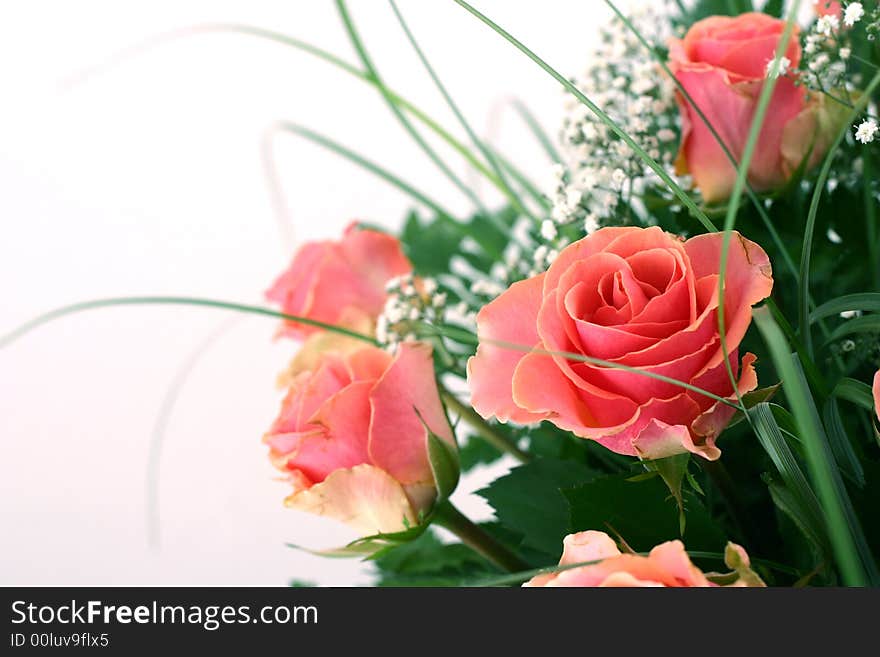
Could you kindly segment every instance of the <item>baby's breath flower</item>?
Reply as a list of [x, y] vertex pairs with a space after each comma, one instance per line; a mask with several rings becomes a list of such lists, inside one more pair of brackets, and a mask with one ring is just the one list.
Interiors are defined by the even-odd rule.
[[[630, 199], [633, 190], [655, 180], [655, 175], [631, 147], [588, 109], [571, 96], [566, 96], [567, 113], [561, 131], [563, 170], [554, 165], [552, 188], [548, 195], [553, 204], [550, 217], [560, 227], [555, 236], [549, 229], [540, 231], [549, 248], [560, 248], [552, 241], [564, 232], [561, 227], [571, 225], [594, 231], [599, 225], [615, 220], [632, 221], [632, 207], [618, 211], [622, 199]], [[601, 28], [599, 44], [589, 56], [590, 66], [572, 82], [611, 118], [652, 159], [668, 163], [670, 174], [679, 123], [674, 84], [663, 74], [632, 30], [620, 18], [615, 18]], [[645, 3], [632, 9], [629, 20], [648, 43], [665, 46], [674, 33], [669, 1]]]
[[839, 27], [839, 18], [833, 14], [827, 14], [819, 18], [816, 23], [816, 31], [823, 36], [831, 36]]
[[877, 122], [873, 119], [866, 119], [856, 127], [855, 137], [861, 144], [867, 144], [874, 141], [876, 135], [879, 129]]
[[556, 238], [557, 234], [558, 234], [556, 226], [553, 221], [549, 220], [544, 220], [541, 225], [541, 235], [545, 240], [550, 241]]
[[861, 2], [852, 2], [847, 5], [844, 14], [844, 25], [851, 27], [864, 16], [865, 12]]
[[772, 79], [782, 75], [783, 77], [787, 73], [791, 64], [791, 60], [784, 56], [778, 58], [774, 58], [767, 62], [766, 73], [767, 77]]

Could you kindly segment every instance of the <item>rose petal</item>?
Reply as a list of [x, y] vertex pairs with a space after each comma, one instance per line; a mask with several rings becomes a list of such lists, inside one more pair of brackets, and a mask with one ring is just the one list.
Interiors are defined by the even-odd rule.
[[[470, 386], [473, 408], [484, 418], [495, 417], [502, 422], [512, 421], [524, 424], [540, 420], [542, 416], [530, 413], [518, 407], [512, 399], [512, 378], [517, 365], [527, 352], [525, 348], [536, 344], [539, 340], [536, 327], [536, 319], [540, 305], [545, 274], [541, 275], [512, 284], [510, 288], [481, 309], [477, 317], [477, 330], [480, 343], [475, 356], [468, 360], [468, 381]], [[497, 345], [492, 341], [500, 341], [524, 346], [523, 350]]]
[[[563, 541], [563, 553], [559, 563], [561, 566], [599, 560], [611, 557], [618, 556], [620, 552], [615, 542], [604, 532], [591, 530], [567, 535]], [[522, 585], [526, 587], [539, 587], [544, 586], [557, 577], [556, 572], [537, 576]]]
[[[751, 306], [769, 296], [773, 286], [772, 271], [769, 258], [760, 246], [734, 231], [730, 239], [725, 280], [725, 306], [727, 351], [721, 349], [706, 363], [706, 369], [710, 369], [719, 363], [740, 343], [751, 321]], [[688, 240], [685, 245], [696, 278], [717, 274], [721, 255], [723, 237], [721, 233], [699, 235]]]
[[438, 394], [430, 345], [423, 343], [402, 343], [386, 371], [373, 387], [369, 395], [372, 412], [370, 427], [369, 449], [370, 461], [387, 472], [402, 484], [433, 482], [433, 476], [427, 454], [427, 426], [434, 434], [454, 445], [454, 439]]
[[598, 423], [580, 396], [576, 387], [560, 370], [553, 357], [540, 353], [530, 353], [521, 360], [514, 373], [512, 391], [513, 399], [517, 406], [535, 415], [551, 421], [562, 429], [574, 431], [586, 426], [592, 426]]
[[349, 469], [336, 470], [320, 483], [290, 495], [285, 501], [287, 506], [314, 514], [327, 516], [353, 526], [363, 535], [400, 531], [415, 524], [418, 519], [400, 483], [383, 470], [367, 464], [362, 464]]
[[872, 390], [875, 408], [875, 412], [880, 420], [880, 370], [874, 375]]
[[577, 241], [564, 248], [549, 267], [544, 280], [544, 289], [548, 292], [557, 288], [560, 279], [571, 265], [601, 251], [618, 237], [633, 229], [629, 227], [604, 227], [592, 233], [585, 238]]

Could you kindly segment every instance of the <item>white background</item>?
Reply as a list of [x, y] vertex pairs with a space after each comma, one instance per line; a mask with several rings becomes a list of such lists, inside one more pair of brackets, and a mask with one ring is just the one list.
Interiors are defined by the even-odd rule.
[[[309, 55], [251, 37], [211, 34], [178, 39], [83, 76], [79, 75], [145, 38], [194, 24], [219, 21], [255, 24], [309, 41], [357, 63], [331, 1], [183, 0], [160, 2], [5, 0], [0, 5], [0, 334], [52, 307], [89, 298], [170, 293], [260, 303], [262, 293], [293, 252], [282, 242], [260, 158], [260, 140], [267, 126], [279, 119], [295, 121], [327, 134], [374, 159], [459, 213], [469, 211], [468, 202], [442, 178], [398, 126], [373, 88]], [[199, 309], [152, 307], [97, 310], [57, 320], [0, 351], [0, 584], [284, 584], [291, 578], [341, 585], [370, 582], [369, 568], [353, 561], [325, 560], [284, 547], [285, 540], [318, 548], [341, 544], [351, 535], [335, 523], [282, 508], [286, 487], [274, 480], [260, 439], [280, 403], [273, 379], [292, 353], [292, 343], [272, 343], [274, 321]], [[552, 134], [563, 112], [559, 85], [508, 44], [450, 0], [400, 0], [401, 9], [438, 72], [472, 123], [537, 178], [546, 177], [548, 161], [504, 101], [514, 95], [528, 104]], [[353, 217], [397, 227], [411, 201], [361, 169], [295, 137], [277, 137], [278, 168], [297, 241], [334, 236]], [[584, 68], [590, 42], [608, 12], [599, 0], [475, 0], [475, 4], [568, 76]], [[384, 0], [352, 0], [350, 10], [388, 84], [448, 126], [458, 128], [417, 61]], [[210, 336], [214, 338], [181, 387], [167, 424], [159, 479], [160, 547], [148, 544], [146, 489], [150, 445], [160, 407], [179, 370]], [[488, 510], [470, 492], [492, 473], [466, 480], [457, 502], [468, 512], [484, 517]], [[450, 156], [457, 173], [469, 175], [463, 162]]]

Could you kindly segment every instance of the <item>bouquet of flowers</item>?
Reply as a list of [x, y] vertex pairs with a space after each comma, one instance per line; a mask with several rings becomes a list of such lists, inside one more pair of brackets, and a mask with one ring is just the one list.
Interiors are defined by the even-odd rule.
[[[413, 185], [324, 136], [288, 123], [281, 127], [337, 151], [410, 195], [416, 204], [397, 235], [356, 220], [341, 235], [302, 245], [266, 293], [271, 308], [165, 297], [140, 301], [215, 305], [279, 318], [278, 337], [298, 347], [276, 382], [284, 393], [279, 412], [263, 437], [270, 460], [288, 486], [287, 507], [337, 519], [357, 529], [359, 539], [325, 553], [372, 559], [381, 585], [674, 586], [880, 586], [880, 519], [872, 509], [880, 490], [880, 236], [877, 134], [880, 10], [875, 2], [798, 2], [735, 0], [647, 3], [627, 13], [608, 0], [614, 15], [581, 74], [569, 79], [464, 0], [454, 2], [564, 86], [567, 111], [557, 139], [549, 138], [523, 106], [519, 109], [548, 154], [549, 184], [544, 189], [471, 128], [434, 71], [394, 0], [389, 2], [420, 61], [461, 124], [462, 141], [384, 84], [345, 6], [337, 0], [341, 18], [360, 59], [361, 69], [307, 44], [263, 31], [259, 33], [326, 59], [373, 86], [430, 159], [475, 205], [472, 217], [457, 217]], [[515, 466], [478, 492], [495, 511], [492, 522], [473, 522], [449, 501], [462, 473], [504, 458]], [[502, 207], [487, 207], [421, 135], [426, 130], [448, 143], [506, 200]]]

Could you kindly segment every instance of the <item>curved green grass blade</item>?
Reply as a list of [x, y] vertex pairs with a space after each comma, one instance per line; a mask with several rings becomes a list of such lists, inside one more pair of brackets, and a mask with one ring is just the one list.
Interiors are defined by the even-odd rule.
[[[725, 354], [730, 354], [727, 343], [725, 308], [725, 293], [726, 275], [729, 256], [730, 244], [742, 195], [747, 183], [749, 167], [763, 126], [767, 110], [778, 80], [778, 76], [773, 76], [764, 81], [761, 90], [737, 172], [732, 192], [728, 202], [723, 231], [718, 286], [718, 325], [722, 349]], [[775, 50], [776, 62], [785, 53], [795, 26], [795, 21], [801, 0], [795, 0], [791, 5], [782, 34]], [[736, 379], [729, 358], [725, 358], [724, 362], [733, 390], [739, 395]]]
[[828, 343], [836, 341], [846, 336], [861, 333], [880, 333], [880, 314], [871, 314], [858, 317], [852, 318], [845, 321], [835, 329], [834, 329], [825, 342]]
[[852, 482], [860, 487], [864, 487], [866, 482], [864, 470], [847, 433], [840, 414], [839, 404], [836, 397], [832, 396], [827, 399], [823, 409], [823, 419], [833, 455], [842, 473]]
[[816, 218], [821, 197], [837, 150], [858, 114], [866, 107], [871, 98], [874, 91], [880, 83], [880, 73], [876, 73], [862, 95], [857, 101], [843, 123], [825, 158], [816, 182], [809, 209], [804, 233], [803, 246], [800, 265], [800, 283], [798, 303], [799, 311], [799, 326], [803, 342], [808, 353], [812, 357], [814, 353], [810, 325], [810, 316], [808, 303], [810, 279], [810, 265]]
[[850, 586], [865, 586], [869, 582], [868, 573], [877, 570], [869, 551], [867, 556], [861, 546], [863, 540], [858, 522], [853, 516], [848, 496], [842, 483], [808, 387], [795, 357], [793, 358], [783, 334], [767, 309], [762, 307], [755, 310], [754, 320], [767, 346], [775, 366], [783, 381], [783, 389], [788, 400], [805, 450], [807, 463], [824, 515], [836, 562], [844, 583]]
[[843, 312], [862, 311], [880, 312], [880, 293], [858, 293], [854, 294], [844, 295], [831, 300], [821, 305], [812, 312], [809, 316], [808, 321], [812, 323], [828, 317], [838, 315]]
[[292, 122], [280, 121], [275, 124], [275, 129], [285, 131], [305, 138], [326, 148], [359, 165], [392, 185], [433, 211], [441, 218], [451, 221], [455, 221], [452, 214], [428, 196], [394, 174], [368, 159], [326, 136]]
[[365, 48], [346, 6], [345, 0], [336, 0], [336, 5], [351, 42], [356, 51], [370, 78], [380, 92], [387, 105], [404, 129], [440, 171], [466, 196], [471, 200], [480, 213], [486, 216], [491, 216], [480, 199], [451, 169], [417, 131], [394, 101], [390, 94]]
[[549, 159], [555, 163], [560, 163], [562, 160], [552, 141], [528, 107], [519, 99], [512, 99], [511, 106], [514, 110], [518, 114], [547, 154]]
[[537, 222], [537, 219], [520, 200], [517, 194], [511, 187], [495, 155], [483, 142], [477, 135], [437, 75], [418, 43], [394, 0], [389, 0], [392, 9], [413, 49], [438, 90], [475, 147], [479, 150], [490, 165], [497, 178], [501, 181], [502, 187], [501, 191], [514, 208], [522, 214]]
[[18, 339], [40, 326], [65, 316], [89, 310], [116, 306], [139, 305], [176, 305], [205, 307], [271, 317], [300, 323], [334, 332], [372, 344], [376, 344], [375, 338], [338, 326], [304, 317], [283, 313], [266, 307], [195, 297], [157, 296], [138, 296], [106, 298], [81, 302], [63, 306], [38, 316], [0, 337], [0, 348], [6, 347]]
[[613, 132], [650, 168], [657, 174], [681, 202], [704, 227], [707, 231], [716, 232], [717, 228], [686, 192], [673, 180], [662, 166], [652, 158], [623, 130], [602, 110], [597, 106], [566, 78], [509, 33], [479, 11], [463, 0], [453, 0], [508, 41], [558, 82], [596, 115]]
[[[619, 9], [611, 0], [605, 0], [606, 3], [652, 56], [675, 85], [678, 91], [695, 111], [700, 119], [710, 132], [734, 168], [738, 168], [739, 164], [734, 155], [709, 119], [673, 73], [666, 62], [656, 51], [635, 26]], [[777, 249], [782, 255], [786, 265], [794, 276], [798, 276], [798, 270], [785, 244], [782, 240], [767, 212], [751, 185], [746, 180], [745, 187], [745, 192], [754, 206]]]
[[542, 355], [561, 357], [569, 360], [607, 367], [621, 370], [674, 385], [681, 388], [697, 393], [738, 410], [744, 410], [741, 405], [684, 381], [614, 362], [595, 358], [572, 352], [541, 349], [533, 346], [492, 339], [480, 339], [472, 333], [458, 327], [446, 327], [427, 325], [422, 326], [425, 331], [434, 333], [465, 344], [477, 345], [482, 343], [517, 351]]
[[541, 192], [539, 188], [520, 170], [507, 158], [492, 146], [488, 146], [503, 167], [520, 186], [538, 205], [545, 210], [551, 209], [552, 205], [547, 196]]
[[159, 483], [161, 460], [168, 425], [178, 398], [184, 386], [198, 363], [217, 342], [232, 326], [233, 322], [227, 320], [206, 336], [180, 365], [163, 397], [159, 410], [154, 421], [146, 471], [146, 522], [148, 543], [154, 547], [158, 547], [160, 543], [161, 530], [159, 492]]
[[[376, 81], [363, 71], [327, 51], [302, 40], [274, 31], [246, 24], [226, 23], [209, 23], [172, 31], [147, 40], [120, 52], [108, 62], [78, 75], [76, 82], [80, 82], [108, 65], [148, 51], [152, 48], [183, 38], [204, 34], [227, 33], [254, 37], [297, 49], [313, 56], [368, 84], [376, 86]], [[390, 99], [421, 123], [454, 150], [495, 187], [501, 188], [501, 183], [489, 169], [465, 146], [447, 131], [436, 121], [412, 103], [386, 86]]]
[[831, 393], [836, 397], [853, 403], [869, 412], [874, 412], [874, 406], [872, 389], [868, 384], [849, 378], [842, 378]]
[[807, 537], [814, 541], [819, 549], [826, 554], [830, 554], [830, 545], [825, 528], [825, 524], [819, 502], [801, 469], [795, 456], [783, 435], [769, 404], [765, 402], [757, 405], [748, 412], [752, 415], [752, 425], [761, 445], [773, 462], [789, 495], [785, 499], [788, 510]]

